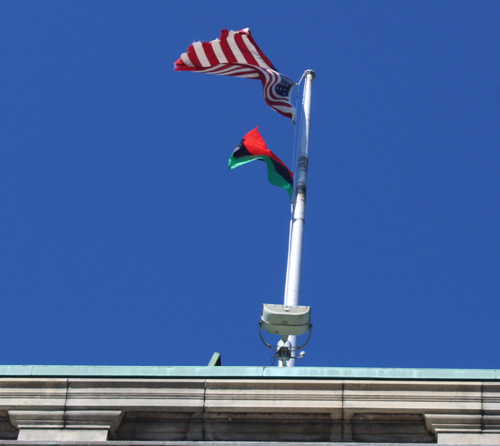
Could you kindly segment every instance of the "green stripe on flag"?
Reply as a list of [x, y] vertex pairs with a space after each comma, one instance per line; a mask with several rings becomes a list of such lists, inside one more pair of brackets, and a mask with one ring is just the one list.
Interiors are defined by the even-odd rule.
[[293, 193], [293, 186], [288, 183], [276, 170], [275, 166], [271, 158], [264, 156], [244, 156], [235, 158], [231, 155], [228, 165], [231, 170], [242, 165], [246, 164], [259, 159], [264, 161], [266, 163], [268, 172], [268, 178], [269, 182], [276, 186], [284, 188], [288, 193], [291, 200]]

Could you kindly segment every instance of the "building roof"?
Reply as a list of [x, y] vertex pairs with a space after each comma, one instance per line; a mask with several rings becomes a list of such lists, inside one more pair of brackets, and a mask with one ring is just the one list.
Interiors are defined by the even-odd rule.
[[456, 380], [460, 381], [475, 380], [488, 380], [493, 381], [500, 380], [500, 369], [444, 369], [422, 368], [353, 368], [331, 367], [297, 367], [291, 368], [244, 366], [97, 366], [33, 365], [0, 365], [0, 377], [85, 377], [134, 378], [204, 378], [253, 379], [268, 378], [307, 379], [385, 379], [392, 380], [396, 379], [409, 380]]

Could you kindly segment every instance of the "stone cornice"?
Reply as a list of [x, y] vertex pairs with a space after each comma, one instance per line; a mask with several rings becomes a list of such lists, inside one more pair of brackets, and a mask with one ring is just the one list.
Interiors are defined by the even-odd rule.
[[393, 443], [398, 439], [426, 440], [436, 439], [442, 444], [484, 434], [489, 441], [500, 441], [500, 385], [492, 382], [462, 381], [295, 379], [217, 379], [45, 378], [10, 378], [0, 378], [0, 411], [6, 411], [12, 425], [19, 429], [19, 440], [72, 440], [103, 441], [110, 436], [130, 440], [135, 438], [182, 439], [229, 441], [243, 438], [252, 439], [306, 440], [354, 441], [358, 438], [370, 438], [379, 443], [388, 437]]

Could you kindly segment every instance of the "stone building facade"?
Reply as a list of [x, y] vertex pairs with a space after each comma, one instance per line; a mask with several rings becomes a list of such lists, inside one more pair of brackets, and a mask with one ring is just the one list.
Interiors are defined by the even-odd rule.
[[40, 444], [155, 445], [201, 446], [205, 444], [241, 445], [271, 443], [328, 445], [387, 443], [394, 445], [447, 444], [500, 444], [500, 370], [378, 369], [239, 367], [102, 367], [0, 366], [0, 445]]

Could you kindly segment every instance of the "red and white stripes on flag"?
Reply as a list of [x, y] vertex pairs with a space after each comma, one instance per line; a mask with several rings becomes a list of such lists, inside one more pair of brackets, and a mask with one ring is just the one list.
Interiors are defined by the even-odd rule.
[[265, 100], [269, 106], [279, 113], [294, 120], [295, 110], [291, 102], [291, 96], [295, 83], [288, 77], [278, 72], [272, 63], [259, 48], [251, 35], [251, 31], [247, 28], [240, 31], [232, 31], [222, 30], [220, 38], [209, 42], [194, 42], [174, 65], [174, 71], [191, 71], [252, 79], [260, 79], [263, 85]]

